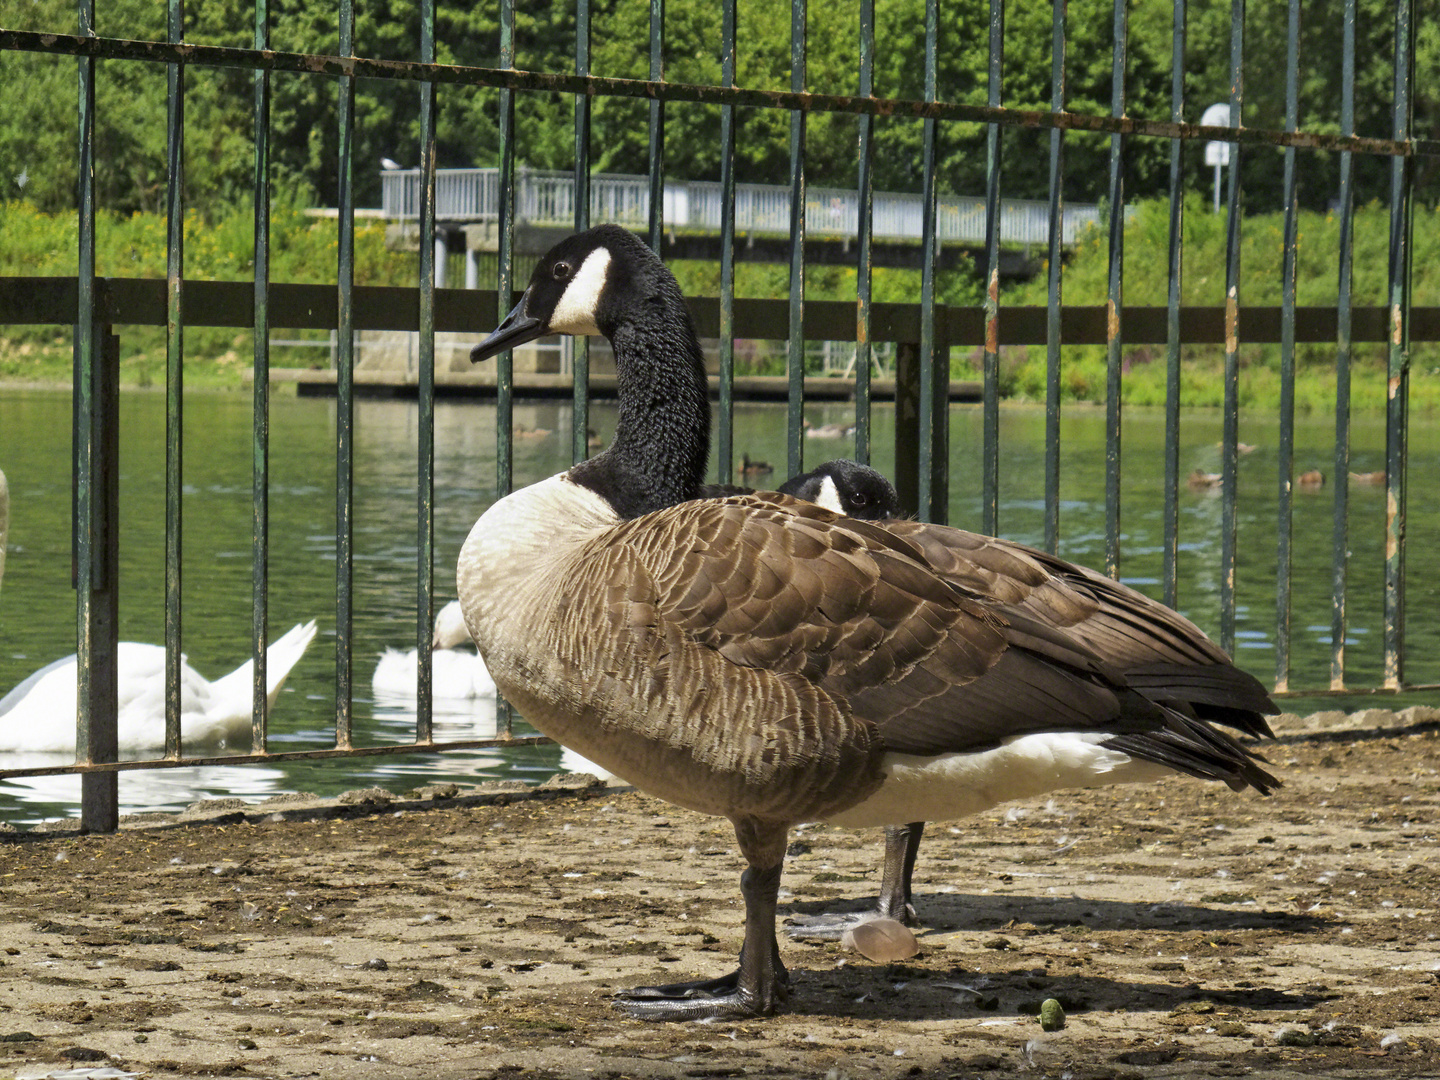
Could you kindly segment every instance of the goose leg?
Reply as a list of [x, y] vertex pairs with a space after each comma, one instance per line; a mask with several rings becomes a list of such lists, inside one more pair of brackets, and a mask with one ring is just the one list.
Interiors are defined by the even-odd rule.
[[912, 901], [912, 884], [913, 872], [925, 823], [921, 821], [901, 826], [886, 827], [886, 846], [882, 875], [882, 882], [877, 906], [878, 916], [894, 919], [908, 926], [914, 926], [918, 921]]
[[775, 928], [777, 900], [787, 828], [760, 830], [750, 823], [736, 821], [736, 833], [749, 864], [740, 881], [746, 912], [745, 935], [738, 970], [714, 979], [636, 988], [618, 993], [616, 1005], [634, 1018], [648, 1020], [699, 1020], [764, 1016], [775, 1014], [788, 998], [789, 974], [780, 959]]
[[918, 921], [912, 902], [912, 876], [924, 825], [923, 821], [901, 826], [890, 826], [885, 829], [885, 852], [882, 867], [882, 880], [876, 907], [868, 911], [844, 913], [832, 912], [811, 916], [797, 916], [787, 920], [785, 931], [793, 938], [820, 939], [839, 939], [848, 928], [879, 918], [891, 918], [911, 927]]

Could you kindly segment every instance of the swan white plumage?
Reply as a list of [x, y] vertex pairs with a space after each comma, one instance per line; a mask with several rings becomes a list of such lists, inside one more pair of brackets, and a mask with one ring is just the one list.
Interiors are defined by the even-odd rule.
[[[496, 689], [482, 658], [475, 651], [458, 601], [452, 601], [437, 613], [432, 641], [432, 694], [434, 699], [447, 702], [496, 697]], [[417, 695], [418, 650], [385, 649], [371, 678], [376, 703], [392, 706], [413, 706]], [[470, 649], [456, 648], [468, 645]]]
[[[77, 709], [77, 659], [73, 654], [52, 663], [30, 675], [0, 700], [0, 752], [74, 753], [75, 745], [74, 717]], [[249, 659], [229, 674], [211, 682], [184, 661], [181, 668], [181, 732], [183, 749], [228, 748], [249, 743], [251, 725], [253, 662]], [[118, 647], [118, 741], [121, 754], [161, 749], [165, 741], [165, 648], [155, 645], [121, 641]], [[272, 707], [285, 680], [317, 632], [314, 620], [294, 627], [267, 649], [267, 698]]]
[[[77, 696], [76, 656], [72, 654], [33, 672], [0, 699], [0, 753], [75, 753]], [[252, 661], [248, 660], [228, 675], [214, 681], [207, 680], [185, 661], [181, 669], [181, 748], [223, 748], [248, 743], [251, 727], [252, 689]], [[121, 754], [164, 748], [165, 648], [155, 645], [121, 641], [118, 647], [118, 741]], [[298, 625], [270, 645], [267, 654], [267, 696], [272, 707], [285, 680], [316, 634], [316, 622]], [[0, 472], [0, 580], [3, 576], [9, 513], [8, 486]]]

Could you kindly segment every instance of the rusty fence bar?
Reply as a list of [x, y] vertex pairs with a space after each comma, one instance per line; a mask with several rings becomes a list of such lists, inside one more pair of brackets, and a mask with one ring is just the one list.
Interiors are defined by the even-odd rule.
[[[436, 263], [435, 225], [436, 207], [436, 86], [431, 82], [420, 83], [420, 167], [422, 175], [420, 216], [419, 277], [418, 384], [417, 388], [418, 438], [416, 530], [417, 589], [416, 648], [417, 661], [416, 742], [424, 744], [433, 741], [433, 660], [431, 646], [435, 614], [434, 591], [435, 522], [435, 309]], [[435, 62], [435, 0], [420, 0], [420, 62]]]
[[[268, 715], [269, 519], [270, 320], [269, 315], [270, 261], [270, 159], [271, 72], [258, 70], [253, 73], [254, 104], [253, 109], [254, 160], [252, 194], [254, 210], [254, 249], [253, 328], [254, 376], [252, 416], [252, 747], [266, 748]], [[256, 0], [253, 45], [257, 51], [268, 49], [270, 41], [269, 0]]]
[[[1405, 576], [1406, 479], [1408, 436], [1408, 390], [1411, 331], [1410, 291], [1412, 250], [1413, 168], [1404, 157], [1391, 161], [1389, 269], [1388, 286], [1390, 334], [1387, 355], [1386, 508], [1383, 637], [1384, 686], [1397, 690], [1403, 683], [1405, 612], [1404, 606]], [[1413, 91], [1416, 31], [1413, 0], [1399, 0], [1396, 5], [1393, 116], [1393, 134], [1399, 141], [1408, 138], [1413, 124]]]
[[[736, 140], [736, 106], [732, 103], [722, 103], [720, 107], [720, 178], [722, 203], [719, 298], [719, 355], [718, 420], [716, 435], [718, 458], [717, 472], [719, 483], [728, 484], [733, 481], [735, 456], [733, 419], [734, 401], [733, 395], [735, 350], [734, 304], [735, 300], [734, 214], [736, 181], [734, 163]], [[737, 0], [722, 0], [721, 80], [726, 87], [733, 87], [736, 80]]]
[[[1046, 432], [1044, 498], [1044, 548], [1052, 554], [1058, 552], [1060, 529], [1061, 356], [1060, 310], [1063, 299], [1062, 251], [1064, 231], [1064, 131], [1052, 129], [1049, 140], [1049, 231], [1047, 253], [1046, 378]], [[1052, 12], [1051, 110], [1058, 113], [1064, 111], [1066, 104], [1066, 29], [1068, 13], [1068, 0], [1056, 0]]]
[[[166, 197], [167, 230], [166, 525], [165, 556], [165, 757], [178, 758], [180, 751], [181, 684], [183, 615], [182, 610], [183, 459], [184, 255], [185, 65], [173, 62], [167, 66], [167, 174]], [[167, 31], [172, 43], [184, 39], [184, 0], [168, 0]]]
[[[986, 337], [982, 362], [984, 429], [981, 472], [981, 530], [991, 534], [999, 532], [999, 345], [1000, 217], [1002, 174], [1002, 130], [1000, 124], [990, 123], [986, 131], [986, 233], [984, 279], [984, 307], [986, 322]], [[999, 108], [1003, 100], [1004, 42], [1004, 7], [998, 0], [991, 0], [989, 15], [987, 94], [989, 106]], [[925, 270], [934, 279], [933, 241], [926, 249]], [[927, 178], [926, 201], [928, 223], [934, 183]], [[933, 98], [934, 88], [929, 74], [931, 66], [927, 61], [927, 98]], [[925, 388], [933, 384], [933, 378], [922, 383], [922, 402], [926, 401]], [[922, 404], [922, 416], [929, 416], [931, 411]], [[931, 51], [927, 32], [927, 59]]]
[[[593, 99], [586, 95], [576, 95], [574, 102], [574, 181], [575, 185], [574, 226], [577, 233], [590, 227], [590, 143]], [[573, 385], [572, 402], [572, 463], [578, 463], [588, 455], [589, 403], [588, 387], [590, 366], [588, 338], [581, 337], [574, 340], [572, 352]], [[588, 76], [590, 72], [591, 23], [589, 0], [577, 0], [576, 18], [575, 68], [577, 76]], [[658, 243], [659, 234], [657, 230], [652, 242]]]
[[[1161, 587], [1163, 602], [1174, 608], [1178, 602], [1181, 355], [1183, 340], [1179, 324], [1183, 290], [1183, 233], [1185, 176], [1183, 139], [1173, 138], [1170, 145], [1167, 263], [1165, 439], [1165, 461], [1163, 502]], [[1175, 0], [1172, 28], [1172, 74], [1171, 119], [1178, 122], [1183, 119], [1186, 101], [1184, 77], [1188, 28], [1188, 0]]]
[[[1223, 427], [1221, 458], [1221, 548], [1219, 582], [1221, 612], [1219, 642], [1222, 648], [1233, 654], [1235, 647], [1236, 492], [1237, 476], [1239, 344], [1241, 337], [1238, 321], [1242, 222], [1241, 207], [1243, 147], [1235, 143], [1230, 150], [1227, 197], [1225, 298], [1226, 314]], [[1239, 130], [1243, 124], [1243, 49], [1245, 0], [1231, 0], [1230, 78], [1229, 115], [1231, 125]]]
[[959, 102], [870, 97], [666, 82], [519, 70], [505, 60], [504, 34], [500, 68], [418, 63], [366, 57], [253, 50], [187, 43], [179, 44], [90, 35], [24, 31], [0, 28], [0, 50], [165, 63], [180, 60], [196, 66], [232, 67], [311, 74], [490, 87], [499, 89], [651, 99], [804, 112], [834, 112], [980, 123], [1001, 123], [1009, 126], [1114, 133], [1193, 140], [1221, 140], [1247, 145], [1272, 145], [1406, 157], [1440, 157], [1440, 140], [1414, 137], [1403, 139], [1340, 135], [1307, 129], [1291, 134], [1276, 129], [1223, 127], [1145, 118], [974, 105]]
[[[1124, 327], [1122, 315], [1123, 307], [1124, 208], [1125, 204], [1124, 172], [1126, 147], [1124, 132], [1115, 131], [1110, 136], [1109, 178], [1110, 214], [1108, 224], [1106, 433], [1105, 476], [1106, 532], [1104, 570], [1111, 577], [1120, 575], [1121, 490], [1121, 406]], [[1128, 36], [1128, 6], [1125, 0], [1115, 0], [1112, 19], [1112, 82], [1111, 115], [1118, 118], [1126, 113], [1125, 73], [1127, 66]]]
[[[1336, 348], [1336, 390], [1334, 476], [1348, 477], [1350, 466], [1350, 434], [1354, 192], [1353, 187], [1353, 154], [1344, 150], [1339, 156], [1339, 233]], [[1349, 538], [1348, 484], [1336, 484], [1332, 531], [1332, 572], [1330, 689], [1337, 691], [1345, 690], [1346, 587], [1348, 578]], [[1355, 88], [1356, 0], [1346, 0], [1343, 22], [1342, 68], [1341, 134], [1353, 134], [1355, 121]]]
[[[806, 213], [806, 113], [792, 110], [790, 117], [790, 217], [791, 236], [789, 268], [789, 325], [786, 337], [788, 388], [786, 433], [787, 475], [794, 476], [804, 471], [803, 452], [804, 356], [805, 351], [804, 312]], [[790, 69], [791, 93], [802, 94], [806, 91], [807, 51], [807, 0], [791, 0]]]
[[[869, 465], [871, 450], [871, 365], [872, 361], [871, 322], [872, 278], [874, 117], [863, 113], [858, 119], [857, 241], [856, 345], [855, 362], [855, 461]], [[859, 96], [872, 97], [875, 57], [875, 29], [874, 0], [861, 0], [859, 34]]]
[[[1279, 423], [1279, 485], [1277, 495], [1277, 577], [1274, 687], [1281, 692], [1288, 690], [1291, 664], [1291, 637], [1293, 545], [1293, 490], [1295, 427], [1295, 316], [1298, 245], [1298, 208], [1296, 204], [1296, 151], [1292, 146], [1284, 149], [1283, 205], [1284, 209], [1281, 296], [1281, 391]], [[1298, 129], [1298, 99], [1300, 16], [1300, 0], [1290, 0], [1287, 17], [1286, 102], [1285, 130]]]

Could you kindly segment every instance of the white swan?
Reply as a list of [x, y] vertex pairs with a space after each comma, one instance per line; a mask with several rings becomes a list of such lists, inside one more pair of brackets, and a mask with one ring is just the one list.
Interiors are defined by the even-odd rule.
[[[76, 656], [72, 654], [42, 668], [23, 680], [0, 701], [0, 752], [74, 753], [77, 700]], [[220, 749], [248, 745], [251, 728], [252, 690], [252, 660], [248, 660], [229, 674], [212, 682], [203, 677], [181, 657], [181, 723], [182, 749]], [[165, 648], [155, 645], [121, 641], [118, 647], [118, 741], [121, 754], [163, 749], [165, 740]], [[315, 621], [296, 626], [268, 647], [267, 656], [267, 698], [272, 707], [286, 678], [317, 632]]]
[[[483, 660], [475, 651], [458, 601], [452, 601], [437, 613], [432, 641], [432, 694], [435, 701], [458, 702], [479, 698], [495, 699], [496, 689]], [[413, 708], [417, 694], [418, 650], [385, 649], [372, 676], [372, 688], [377, 704]], [[452, 708], [442, 708], [445, 712], [457, 711]], [[470, 649], [456, 648], [468, 644]]]
[[[36, 670], [0, 699], [0, 753], [74, 753], [78, 682], [75, 654]], [[181, 668], [181, 732], [183, 749], [232, 747], [249, 743], [252, 701], [252, 661], [248, 660], [236, 670], [212, 683], [184, 661]], [[121, 642], [118, 647], [118, 741], [121, 754], [163, 749], [165, 740], [164, 700], [165, 680], [165, 648], [155, 645]], [[267, 656], [267, 696], [272, 707], [284, 681], [316, 634], [315, 621], [296, 626], [268, 647]], [[0, 576], [1, 580], [9, 512], [8, 486], [0, 472]]]

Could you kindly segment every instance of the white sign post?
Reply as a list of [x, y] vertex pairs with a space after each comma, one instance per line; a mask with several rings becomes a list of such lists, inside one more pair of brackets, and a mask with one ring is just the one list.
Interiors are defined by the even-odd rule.
[[[1221, 170], [1230, 164], [1230, 142], [1208, 141], [1205, 146], [1205, 165], [1214, 167], [1214, 212], [1218, 214], [1220, 209]], [[1200, 122], [1202, 126], [1231, 127], [1229, 104], [1225, 103], [1217, 103], [1207, 108], [1203, 114]]]

